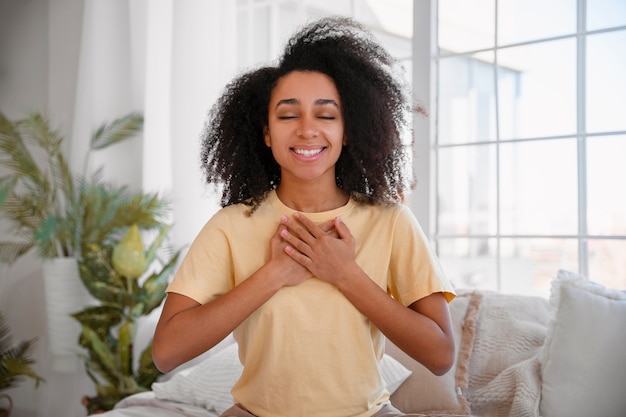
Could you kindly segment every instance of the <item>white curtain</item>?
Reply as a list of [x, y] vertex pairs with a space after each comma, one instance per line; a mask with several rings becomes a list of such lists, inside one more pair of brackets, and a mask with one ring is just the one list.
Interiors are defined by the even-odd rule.
[[146, 118], [142, 137], [91, 154], [86, 171], [91, 172], [102, 166], [106, 180], [119, 184], [126, 184], [135, 190], [163, 192], [172, 201], [174, 226], [172, 237], [174, 248], [188, 245], [204, 223], [217, 209], [216, 199], [205, 191], [199, 167], [199, 139], [208, 109], [236, 70], [236, 2], [213, 0], [85, 0], [70, 157], [72, 167], [82, 173], [85, 168], [89, 137], [97, 126], [133, 111], [142, 112]]

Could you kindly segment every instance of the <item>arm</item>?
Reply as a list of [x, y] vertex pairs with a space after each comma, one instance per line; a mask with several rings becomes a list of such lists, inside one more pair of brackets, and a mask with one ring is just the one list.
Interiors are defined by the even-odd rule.
[[339, 288], [346, 297], [386, 335], [393, 343], [436, 375], [444, 375], [453, 364], [455, 348], [451, 322], [447, 302], [441, 293], [434, 293], [417, 301], [406, 307], [393, 299], [362, 271], [355, 271], [354, 275], [347, 276]]
[[167, 297], [155, 332], [152, 353], [156, 367], [163, 372], [169, 372], [178, 366], [210, 349], [224, 338], [261, 305], [271, 297], [280, 287], [278, 280], [273, 279], [274, 275], [270, 272], [269, 267], [258, 271], [232, 290], [208, 303], [202, 305], [192, 299], [180, 294], [169, 293]]
[[[286, 226], [280, 225], [270, 241], [270, 259], [254, 273], [235, 288], [205, 304], [201, 304], [185, 295], [170, 292], [167, 297], [154, 336], [152, 354], [156, 366], [163, 372], [167, 372], [210, 349], [229, 334], [251, 314], [267, 301], [282, 287], [296, 285], [311, 277], [311, 273], [288, 256], [285, 252], [286, 242], [279, 236]], [[331, 222], [320, 226], [327, 229], [334, 227]]]
[[437, 375], [446, 373], [453, 364], [455, 346], [448, 307], [444, 296], [440, 293], [435, 293], [421, 299], [406, 307], [393, 299], [371, 279], [367, 275], [355, 262], [355, 246], [354, 239], [346, 225], [339, 219], [335, 219], [335, 234], [327, 234], [302, 214], [296, 214], [294, 219], [282, 219], [290, 233], [282, 232], [282, 236], [290, 244], [284, 249], [293, 259], [309, 269], [318, 278], [333, 283], [359, 311], [367, 317], [397, 346]]

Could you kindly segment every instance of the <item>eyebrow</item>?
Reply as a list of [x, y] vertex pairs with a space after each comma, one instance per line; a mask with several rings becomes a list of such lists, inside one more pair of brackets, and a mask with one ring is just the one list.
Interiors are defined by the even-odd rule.
[[[335, 100], [331, 99], [318, 99], [313, 103], [317, 106], [331, 105], [337, 108], [339, 108], [338, 104]], [[293, 98], [289, 98], [291, 99], [285, 99], [281, 100], [276, 104], [275, 109], [279, 107], [281, 105], [296, 105], [300, 104], [300, 100]]]

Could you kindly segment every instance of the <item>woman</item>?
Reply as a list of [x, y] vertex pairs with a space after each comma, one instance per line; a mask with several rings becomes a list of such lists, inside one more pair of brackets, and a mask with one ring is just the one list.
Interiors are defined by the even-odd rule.
[[330, 417], [403, 415], [389, 404], [389, 397], [377, 368], [384, 351], [384, 336], [436, 374], [443, 374], [451, 367], [455, 350], [447, 303], [455, 296], [410, 209], [399, 203], [411, 186], [406, 167], [408, 156], [401, 139], [410, 107], [406, 90], [393, 71], [394, 60], [357, 22], [343, 18], [327, 18], [309, 25], [291, 38], [278, 64], [241, 75], [230, 84], [212, 110], [203, 137], [202, 163], [207, 183], [221, 187], [223, 208], [208, 221], [193, 243], [170, 286], [154, 339], [153, 354], [156, 365], [165, 373], [206, 351], [234, 331], [244, 371], [232, 391], [236, 405], [222, 416], [285, 416]]

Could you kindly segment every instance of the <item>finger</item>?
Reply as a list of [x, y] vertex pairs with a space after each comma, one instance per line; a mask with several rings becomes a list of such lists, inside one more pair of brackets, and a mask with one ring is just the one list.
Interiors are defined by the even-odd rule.
[[312, 221], [302, 214], [295, 213], [293, 219], [286, 216], [281, 217], [281, 223], [293, 234], [308, 244], [312, 244], [314, 240], [324, 234]]
[[332, 230], [335, 229], [335, 219], [332, 219], [318, 225], [319, 228], [326, 233], [327, 233]]
[[286, 229], [285, 225], [279, 223], [277, 227], [277, 229], [275, 233], [275, 236], [279, 236], [281, 232], [281, 231]]
[[339, 238], [338, 232], [337, 231], [335, 227], [335, 221], [336, 220], [332, 219], [318, 225], [319, 228], [324, 232], [326, 236], [331, 236], [335, 238]]
[[311, 248], [305, 241], [289, 232], [289, 230], [285, 229], [280, 232], [280, 235], [284, 242], [285, 242], [293, 249], [297, 251], [306, 255], [310, 255]]
[[283, 231], [286, 231], [287, 229], [284, 225], [280, 224], [279, 225], [275, 233], [272, 237], [271, 240], [277, 242], [284, 242], [284, 240], [282, 236]]
[[310, 234], [306, 228], [301, 222], [294, 219], [286, 215], [283, 215], [280, 220], [280, 224], [286, 228], [290, 230], [297, 235], [303, 235]]
[[307, 256], [302, 253], [293, 247], [288, 245], [284, 250], [287, 255], [310, 271], [312, 260]]
[[294, 215], [294, 219], [299, 223], [305, 227], [309, 234], [316, 238], [318, 238], [327, 233], [319, 226], [302, 213], [296, 212]]
[[340, 216], [339, 216], [334, 219], [334, 226], [337, 231], [339, 238], [344, 239], [352, 239], [353, 237], [349, 229], [345, 224], [341, 218]]

